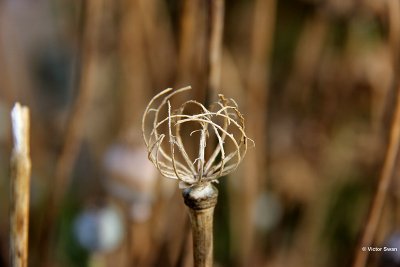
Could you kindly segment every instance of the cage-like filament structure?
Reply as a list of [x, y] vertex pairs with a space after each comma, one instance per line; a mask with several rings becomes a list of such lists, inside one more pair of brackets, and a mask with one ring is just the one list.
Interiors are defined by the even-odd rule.
[[[191, 86], [175, 90], [169, 88], [156, 95], [149, 103], [144, 113], [142, 121], [142, 131], [144, 140], [148, 150], [148, 157], [164, 177], [181, 180], [180, 187], [188, 187], [208, 182], [216, 182], [218, 178], [228, 174], [236, 169], [246, 154], [249, 139], [246, 135], [243, 116], [239, 111], [236, 102], [232, 99], [227, 99], [220, 93], [219, 101], [213, 104], [210, 110], [200, 103], [193, 100], [186, 101], [178, 109], [172, 109], [170, 99], [177, 94], [191, 89]], [[190, 145], [190, 153], [194, 147], [199, 148], [192, 157], [185, 147]], [[213, 144], [215, 148], [207, 148], [207, 144]], [[189, 109], [197, 111], [193, 114], [189, 114]], [[185, 132], [191, 132], [187, 136], [183, 137]], [[181, 129], [189, 124], [186, 130]], [[148, 124], [152, 126], [147, 130]], [[151, 124], [147, 121], [151, 120]]]

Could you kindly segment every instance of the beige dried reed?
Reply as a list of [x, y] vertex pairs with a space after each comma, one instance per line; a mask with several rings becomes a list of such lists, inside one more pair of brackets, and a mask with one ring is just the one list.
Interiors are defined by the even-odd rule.
[[77, 90], [77, 94], [64, 129], [64, 138], [60, 154], [55, 167], [55, 172], [47, 202], [48, 207], [44, 212], [43, 220], [40, 227], [40, 236], [38, 243], [47, 248], [40, 251], [38, 258], [43, 266], [52, 266], [54, 254], [52, 251], [54, 244], [57, 240], [53, 238], [56, 229], [56, 222], [61, 210], [61, 206], [70, 184], [71, 176], [84, 133], [86, 115], [95, 92], [95, 88], [94, 84], [96, 67], [98, 63], [100, 55], [99, 42], [101, 33], [103, 17], [107, 1], [105, 0], [89, 0], [86, 4], [81, 6], [83, 15], [83, 30], [80, 42], [80, 46], [82, 58], [80, 60], [81, 73], [76, 81]]
[[[384, 160], [380, 175], [377, 184], [377, 189], [371, 203], [368, 216], [358, 244], [357, 244], [352, 267], [363, 267], [367, 266], [368, 262], [369, 253], [362, 250], [361, 248], [365, 246], [372, 246], [381, 220], [383, 210], [389, 189], [393, 179], [393, 175], [396, 168], [396, 160], [398, 157], [400, 146], [400, 90], [399, 81], [397, 81], [397, 92], [395, 108], [391, 124], [390, 135]], [[392, 56], [394, 59], [393, 64], [393, 68], [397, 73], [399, 66], [397, 58], [399, 57], [399, 28], [400, 14], [398, 9], [400, 6], [397, 1], [388, 1], [389, 33], [389, 45], [391, 48]]]
[[11, 160], [11, 179], [10, 183], [11, 187], [10, 204], [10, 266], [17, 267], [26, 267], [28, 263], [28, 237], [29, 215], [30, 180], [31, 168], [31, 162], [29, 152], [29, 130], [30, 126], [29, 113], [29, 109], [26, 107], [16, 103], [11, 113], [13, 140], [14, 138], [14, 145]]

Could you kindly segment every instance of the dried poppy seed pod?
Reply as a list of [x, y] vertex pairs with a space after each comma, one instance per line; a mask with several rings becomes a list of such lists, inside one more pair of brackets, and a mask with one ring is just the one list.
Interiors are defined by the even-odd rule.
[[[227, 175], [236, 169], [245, 155], [249, 139], [246, 135], [244, 129], [244, 119], [233, 99], [226, 99], [223, 95], [219, 95], [219, 101], [214, 104], [214, 108], [209, 110], [200, 103], [193, 100], [186, 101], [179, 108], [172, 110], [170, 100], [175, 94], [192, 89], [189, 86], [174, 91], [170, 88], [163, 91], [154, 97], [148, 105], [143, 115], [142, 126], [143, 137], [148, 150], [148, 157], [164, 177], [181, 180], [180, 186], [183, 188], [208, 182], [216, 182], [218, 178]], [[184, 134], [182, 129], [185, 125], [191, 128], [190, 137], [190, 145], [194, 145], [193, 141], [198, 135], [198, 154], [194, 157], [187, 151], [183, 136]], [[217, 144], [208, 158], [206, 158], [206, 149], [208, 140], [218, 140]], [[199, 113], [189, 114], [186, 110], [190, 108], [197, 109]], [[150, 130], [146, 130], [147, 122], [152, 117], [152, 126]], [[167, 115], [161, 119], [162, 109], [166, 109]], [[154, 103], [163, 97], [158, 105]]]
[[[177, 90], [167, 89], [156, 95], [149, 103], [144, 113], [142, 123], [142, 133], [148, 152], [148, 157], [164, 177], [180, 180], [179, 187], [184, 189], [183, 194], [185, 204], [189, 207], [189, 212], [192, 226], [194, 251], [194, 267], [211, 267], [213, 260], [213, 214], [217, 201], [218, 191], [211, 183], [235, 170], [245, 155], [249, 139], [246, 135], [244, 129], [244, 119], [234, 99], [226, 99], [223, 95], [219, 95], [219, 100], [209, 110], [200, 103], [193, 100], [186, 101], [178, 108], [172, 109], [170, 100], [175, 94], [192, 89], [189, 86]], [[149, 120], [151, 120], [152, 125], [148, 131], [146, 127]], [[206, 151], [207, 143], [211, 149], [208, 157]], [[193, 153], [193, 149], [186, 149], [198, 147], [197, 153]], [[212, 148], [210, 144], [217, 144]]]

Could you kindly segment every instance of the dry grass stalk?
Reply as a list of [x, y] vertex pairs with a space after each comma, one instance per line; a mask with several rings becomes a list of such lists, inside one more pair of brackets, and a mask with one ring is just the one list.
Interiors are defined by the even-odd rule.
[[388, 40], [391, 51], [393, 55], [393, 66], [397, 74], [398, 73], [399, 65], [400, 38], [400, 3], [397, 1], [387, 1], [386, 5], [387, 5], [388, 20], [389, 27]]
[[82, 67], [81, 74], [77, 82], [77, 95], [65, 128], [65, 134], [64, 141], [60, 155], [56, 165], [54, 181], [52, 186], [48, 203], [49, 207], [45, 212], [44, 221], [41, 227], [41, 237], [39, 243], [49, 243], [42, 253], [47, 255], [40, 256], [40, 260], [47, 259], [45, 264], [51, 265], [51, 248], [52, 246], [50, 237], [53, 233], [55, 221], [59, 213], [61, 204], [70, 181], [70, 177], [81, 142], [85, 125], [85, 120], [88, 107], [92, 98], [94, 88], [93, 83], [93, 75], [97, 64], [99, 39], [101, 24], [105, 1], [90, 0], [86, 5], [83, 11], [85, 15], [84, 28], [81, 42]]
[[[150, 90], [150, 85], [148, 69], [149, 62], [146, 57], [147, 52], [145, 46], [143, 23], [141, 20], [141, 14], [146, 14], [145, 10], [141, 10], [138, 1], [132, 1], [126, 0], [120, 2], [121, 8], [124, 12], [121, 21], [121, 26], [119, 44], [119, 56], [121, 60], [122, 85], [121, 110], [121, 127], [120, 131], [125, 134], [136, 127], [140, 128], [141, 118], [139, 112], [135, 112], [136, 108], [145, 107], [146, 91]], [[132, 75], [133, 72], [137, 75]]]
[[[191, 89], [191, 87], [186, 87], [174, 91], [170, 88], [163, 91], [155, 96], [148, 105], [143, 115], [142, 126], [143, 137], [148, 150], [148, 157], [164, 177], [180, 180], [179, 186], [184, 189], [183, 193], [185, 204], [189, 207], [189, 211], [193, 232], [194, 262], [195, 266], [212, 266], [213, 211], [217, 202], [218, 191], [211, 183], [235, 170], [246, 154], [249, 139], [244, 130], [244, 119], [233, 99], [228, 100], [223, 95], [219, 95], [220, 100], [209, 110], [201, 104], [193, 100], [186, 101], [179, 108], [172, 110], [170, 100], [174, 95]], [[197, 125], [190, 134], [193, 141], [193, 134], [198, 134], [198, 153], [193, 160], [186, 150], [182, 135], [183, 131], [181, 129], [183, 124]], [[210, 156], [206, 158], [207, 141], [212, 140], [212, 136], [218, 140], [217, 144]], [[199, 113], [190, 115], [185, 113], [189, 104], [199, 108]], [[166, 118], [160, 118], [161, 110], [167, 108], [167, 114]], [[152, 127], [147, 131], [147, 120], [152, 116]], [[226, 142], [232, 143], [232, 149], [227, 147]], [[163, 143], [166, 138], [168, 142], [166, 149]], [[154, 103], [160, 99], [158, 106]]]
[[196, 99], [200, 100], [208, 104], [217, 100], [217, 93], [220, 82], [222, 47], [223, 28], [224, 20], [224, 0], [209, 0], [205, 1], [197, 0], [192, 1], [184, 1], [180, 25], [181, 23], [179, 46], [179, 55], [177, 85], [186, 84], [189, 82], [196, 88], [205, 88], [193, 92]]
[[0, 80], [0, 96], [2, 101], [8, 100], [10, 104], [18, 99], [29, 102], [33, 97], [32, 92], [33, 91], [33, 78], [29, 66], [31, 63], [29, 59], [31, 55], [27, 48], [20, 44], [24, 43], [23, 35], [19, 29], [25, 25], [20, 19], [16, 10], [19, 9], [10, 2], [2, 1], [0, 3], [0, 23], [1, 27], [0, 44], [0, 69], [1, 73]]
[[222, 40], [223, 33], [224, 13], [224, 0], [210, 0], [208, 4], [208, 13], [209, 17], [208, 24], [208, 42], [207, 46], [208, 52], [208, 60], [207, 65], [208, 71], [207, 75], [208, 80], [207, 87], [207, 94], [206, 101], [212, 102], [216, 100], [217, 96], [217, 92], [220, 83], [221, 69]]
[[178, 82], [184, 82], [190, 79], [193, 74], [193, 67], [190, 67], [193, 65], [195, 56], [195, 49], [194, 40], [196, 40], [196, 29], [198, 29], [199, 12], [200, 6], [200, 1], [184, 1], [181, 16], [180, 28], [179, 51], [178, 74], [179, 72]]
[[[243, 196], [239, 204], [231, 208], [240, 212], [239, 225], [232, 225], [241, 242], [235, 242], [232, 246], [233, 249], [239, 251], [233, 251], [233, 255], [239, 260], [241, 266], [245, 266], [252, 265], [251, 260], [254, 253], [255, 240], [254, 210], [255, 203], [260, 192], [266, 184], [266, 166], [267, 144], [265, 134], [267, 131], [269, 84], [269, 69], [275, 24], [276, 0], [258, 0], [254, 2], [253, 11], [253, 16], [251, 36], [251, 41], [249, 65], [247, 76], [247, 92], [244, 97], [246, 105], [246, 113], [248, 116], [248, 132], [257, 142], [258, 150], [250, 155], [244, 163], [243, 171], [246, 175], [247, 179], [242, 181], [241, 189]], [[232, 223], [239, 223], [232, 221]]]
[[[152, 80], [149, 70], [150, 61], [148, 57], [150, 48], [144, 44], [152, 43], [145, 38], [150, 37], [156, 33], [146, 31], [153, 31], [153, 27], [145, 27], [145, 23], [154, 20], [155, 12], [150, 13], [148, 9], [154, 9], [155, 1], [148, 1], [148, 4], [143, 1], [133, 1], [125, 0], [119, 2], [119, 9], [123, 12], [120, 26], [119, 45], [119, 57], [121, 66], [122, 82], [122, 87], [119, 107], [121, 107], [119, 136], [123, 137], [124, 146], [130, 146], [132, 141], [134, 145], [141, 140], [136, 140], [136, 136], [131, 136], [141, 126], [141, 114], [136, 111], [145, 109], [145, 101], [147, 94], [151, 88], [150, 84]], [[130, 219], [126, 219], [126, 224], [129, 228], [129, 233], [125, 241], [122, 255], [111, 254], [107, 255], [109, 262], [114, 262], [118, 259], [125, 258], [126, 265], [135, 266], [149, 266], [150, 264], [143, 263], [150, 257], [152, 235], [151, 228], [148, 222], [136, 222]], [[131, 206], [127, 207], [126, 203], [122, 203], [128, 214]], [[129, 185], [132, 190], [137, 186]], [[119, 202], [123, 200], [115, 198]]]
[[[157, 88], [159, 86], [163, 86], [172, 79], [176, 68], [176, 52], [174, 44], [171, 21], [167, 9], [166, 2], [158, 0], [141, 0], [137, 2], [138, 8], [140, 15], [139, 20], [141, 21], [143, 33], [143, 39], [147, 54], [147, 58], [151, 80], [153, 85]], [[164, 45], [159, 45], [161, 43]]]
[[[193, 90], [190, 96], [186, 96], [185, 100], [192, 98], [199, 100], [204, 104], [206, 97], [206, 90], [202, 89], [207, 87], [208, 80], [206, 76], [208, 57], [208, 37], [208, 14], [208, 1], [198, 0], [191, 1], [182, 1], [182, 11], [180, 15], [179, 43], [178, 58], [177, 75], [175, 83], [178, 86], [190, 83], [195, 88], [201, 88], [201, 90]], [[179, 98], [183, 96], [178, 96]]]
[[55, 177], [55, 187], [52, 194], [56, 203], [59, 204], [64, 195], [69, 183], [69, 179], [81, 141], [85, 124], [85, 117], [94, 89], [92, 76], [94, 67], [95, 68], [98, 49], [99, 31], [100, 30], [104, 1], [89, 1], [87, 8], [87, 15], [82, 43], [82, 73], [78, 85], [78, 94], [75, 102], [72, 108], [70, 116], [65, 131], [65, 138], [60, 157], [57, 163]]
[[318, 68], [319, 61], [326, 40], [328, 35], [328, 20], [321, 14], [317, 13], [306, 21], [301, 33], [299, 39], [294, 56], [293, 69], [287, 84], [287, 89], [289, 93], [288, 101], [295, 101], [295, 103], [305, 104], [308, 99], [312, 91], [313, 79]]
[[26, 107], [16, 103], [11, 113], [12, 125], [14, 144], [11, 160], [11, 181], [10, 218], [10, 264], [14, 267], [23, 267], [27, 266], [28, 254], [28, 237], [29, 215], [30, 180], [31, 168], [31, 162], [29, 154], [29, 130], [30, 126], [29, 113], [29, 109]]
[[[363, 267], [367, 264], [369, 253], [361, 250], [362, 246], [371, 246], [375, 237], [382, 213], [389, 187], [391, 183], [396, 162], [399, 153], [400, 139], [400, 86], [397, 89], [397, 96], [393, 119], [391, 126], [390, 137], [383, 167], [378, 181], [377, 190], [373, 199], [365, 226], [359, 243], [356, 249], [353, 267]], [[396, 74], [398, 73], [399, 41], [399, 9], [398, 11], [399, 3], [396, 1], [388, 1], [388, 7], [387, 11], [389, 14], [389, 36], [388, 40], [394, 60], [393, 63], [393, 67]], [[399, 83], [398, 79], [394, 82]]]
[[380, 175], [376, 192], [372, 202], [370, 210], [360, 242], [356, 249], [356, 253], [353, 267], [363, 267], [367, 265], [368, 253], [361, 250], [362, 246], [372, 246], [374, 238], [381, 216], [386, 197], [392, 178], [397, 156], [399, 151], [400, 141], [400, 87], [397, 93], [397, 101], [394, 116], [392, 123], [389, 143], [385, 158], [384, 164]]

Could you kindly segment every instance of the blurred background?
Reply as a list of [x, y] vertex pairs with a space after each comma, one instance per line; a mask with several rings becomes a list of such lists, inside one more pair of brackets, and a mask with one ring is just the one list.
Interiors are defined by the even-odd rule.
[[[29, 249], [29, 266], [166, 266], [193, 266], [190, 224], [176, 181], [162, 178], [148, 160], [141, 134], [141, 119], [144, 109], [151, 97], [165, 88], [192, 85], [193, 89], [188, 97], [204, 103], [208, 100], [207, 30], [209, 26], [208, 1], [194, 0], [35, 0], [0, 0], [0, 266], [8, 266], [8, 227], [9, 161], [12, 145], [9, 113], [15, 100], [31, 109], [31, 148], [32, 166]], [[360, 250], [357, 244], [366, 221], [369, 208], [385, 158], [399, 85], [400, 25], [400, 2], [392, 0], [232, 0], [225, 3], [223, 36], [220, 54], [220, 80], [217, 91], [235, 99], [246, 119], [247, 134], [256, 142], [256, 148], [250, 148], [244, 162], [234, 174], [220, 179], [218, 204], [215, 212], [214, 241], [215, 266], [268, 266], [275, 267], [350, 266], [355, 254]], [[373, 245], [400, 244], [400, 178], [395, 167]], [[400, 266], [400, 255], [395, 253], [371, 253], [368, 266]]]

